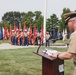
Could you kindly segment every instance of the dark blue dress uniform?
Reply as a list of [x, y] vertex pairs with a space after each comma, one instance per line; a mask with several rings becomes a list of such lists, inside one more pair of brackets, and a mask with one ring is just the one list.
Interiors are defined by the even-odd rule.
[[15, 34], [13, 30], [12, 41], [12, 45], [15, 45]]
[[28, 36], [26, 31], [24, 34], [24, 45], [26, 46], [27, 45], [28, 47]]
[[18, 45], [18, 38], [19, 37], [15, 36], [15, 44]]
[[22, 37], [20, 33], [20, 45], [22, 45]]

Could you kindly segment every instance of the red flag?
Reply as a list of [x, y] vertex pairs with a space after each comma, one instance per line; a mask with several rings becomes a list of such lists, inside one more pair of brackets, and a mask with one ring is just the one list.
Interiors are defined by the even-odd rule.
[[30, 24], [29, 32], [29, 36], [31, 39], [32, 35], [32, 26]]
[[7, 35], [7, 28], [5, 23], [4, 25], [4, 39], [6, 39]]
[[10, 43], [12, 43], [12, 28], [10, 24], [10, 28], [9, 37]]
[[20, 22], [19, 24], [18, 35], [18, 45], [20, 45], [20, 31], [22, 31], [21, 24]]
[[18, 29], [18, 45], [20, 45], [20, 29]]
[[27, 30], [26, 29], [26, 23], [24, 23], [23, 31]]
[[16, 33], [16, 24], [14, 22], [14, 30]]
[[9, 32], [7, 28], [7, 35], [9, 38]]
[[10, 36], [12, 36], [12, 28], [10, 24]]
[[36, 40], [37, 35], [36, 26], [34, 26], [34, 38], [32, 39]]
[[31, 24], [28, 30], [29, 32], [28, 36], [28, 40], [29, 44], [32, 42], [29, 42], [33, 39], [31, 39], [32, 35], [32, 27]]

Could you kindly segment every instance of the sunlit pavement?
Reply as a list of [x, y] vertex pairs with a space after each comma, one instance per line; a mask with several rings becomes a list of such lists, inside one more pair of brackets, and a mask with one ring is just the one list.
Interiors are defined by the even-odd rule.
[[[24, 46], [12, 45], [8, 43], [3, 43], [1, 44], [0, 45], [0, 50], [2, 50], [13, 49], [24, 48], [35, 47], [39, 47], [37, 46], [32, 45]], [[50, 47], [54, 47], [63, 48], [67, 48], [67, 46], [63, 44], [56, 43], [54, 44], [50, 44]]]

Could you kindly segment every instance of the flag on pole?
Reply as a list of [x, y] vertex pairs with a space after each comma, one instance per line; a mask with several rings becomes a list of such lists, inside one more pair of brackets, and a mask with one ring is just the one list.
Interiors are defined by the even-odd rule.
[[12, 28], [10, 24], [10, 36], [12, 36]]
[[7, 37], [7, 28], [5, 23], [4, 26], [4, 35], [3, 39], [4, 41]]
[[29, 32], [29, 36], [31, 39], [32, 35], [32, 26], [30, 24]]
[[7, 35], [9, 39], [9, 32], [7, 28]]
[[31, 43], [32, 38], [31, 40], [32, 34], [32, 27], [31, 24], [28, 30], [29, 31], [28, 36], [28, 41], [30, 45]]
[[9, 37], [10, 43], [12, 43], [12, 28], [10, 24], [10, 28]]
[[20, 30], [22, 30], [21, 25], [21, 23], [19, 23], [18, 35], [18, 45], [20, 45]]
[[20, 29], [18, 29], [18, 45], [20, 45]]
[[33, 36], [34, 42], [36, 40], [37, 36], [36, 25], [34, 25], [34, 32]]
[[44, 31], [42, 26], [41, 31], [41, 40], [40, 44], [42, 45], [43, 44], [44, 36]]
[[14, 32], [16, 32], [16, 23], [14, 23]]
[[26, 23], [24, 23], [23, 31], [27, 30], [26, 29]]

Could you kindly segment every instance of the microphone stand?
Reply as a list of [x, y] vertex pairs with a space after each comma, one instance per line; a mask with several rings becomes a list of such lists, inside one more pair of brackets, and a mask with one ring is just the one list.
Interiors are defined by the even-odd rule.
[[[38, 53], [41, 46], [41, 44], [39, 44], [39, 47], [37, 49], [37, 53]], [[48, 52], [47, 51], [47, 50], [46, 48], [44, 53]], [[44, 42], [44, 44], [45, 44], [45, 43]]]
[[37, 49], [37, 53], [38, 53], [41, 46], [41, 44], [39, 44], [39, 47]]

